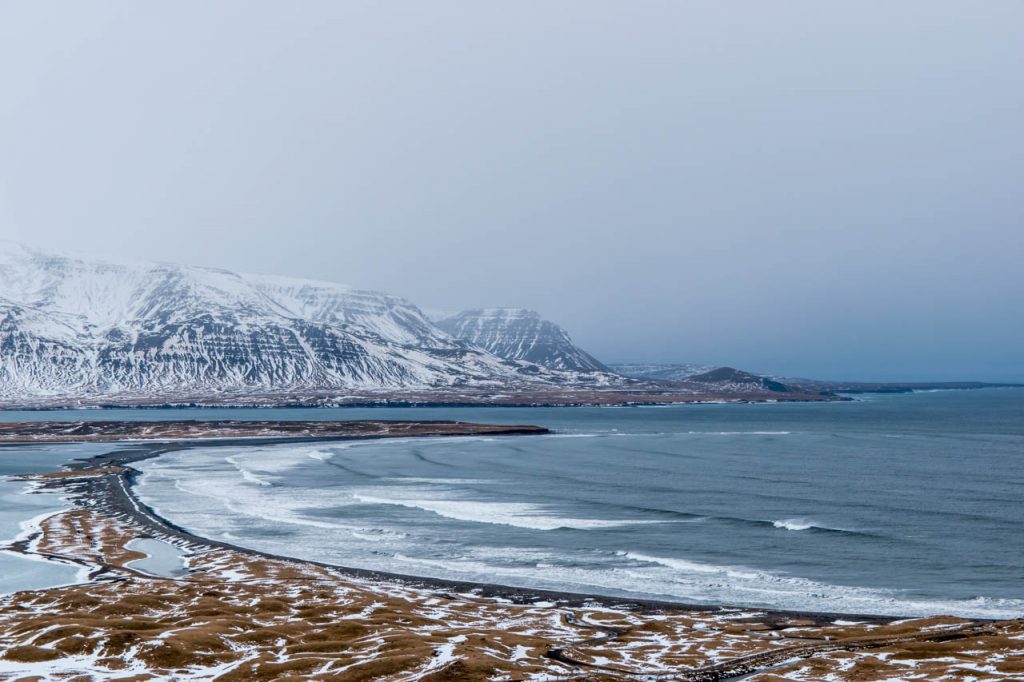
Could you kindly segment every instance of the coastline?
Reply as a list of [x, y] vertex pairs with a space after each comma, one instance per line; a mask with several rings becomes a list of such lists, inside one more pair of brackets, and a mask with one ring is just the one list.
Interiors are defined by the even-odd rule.
[[497, 392], [480, 390], [446, 391], [431, 390], [390, 392], [370, 391], [338, 397], [337, 392], [317, 391], [289, 393], [232, 393], [223, 395], [185, 394], [173, 398], [128, 394], [120, 396], [103, 396], [85, 395], [73, 400], [42, 397], [29, 398], [21, 397], [16, 401], [0, 398], [0, 411], [56, 411], [76, 409], [92, 409], [281, 408], [346, 408], [431, 407], [449, 408], [470, 407], [585, 407], [690, 404], [802, 402], [845, 402], [852, 398], [815, 390], [800, 392], [746, 392], [680, 391], [667, 386], [640, 390], [578, 389]]
[[[67, 463], [62, 472], [25, 476], [25, 478], [54, 480], [101, 472], [100, 476], [90, 476], [82, 481], [76, 492], [86, 498], [91, 508], [129, 519], [133, 524], [154, 534], [169, 536], [188, 543], [235, 551], [265, 558], [329, 568], [354, 578], [386, 580], [423, 588], [473, 592], [484, 596], [511, 600], [514, 604], [553, 600], [571, 606], [590, 604], [647, 611], [704, 611], [716, 609], [755, 609], [778, 619], [797, 618], [823, 623], [837, 619], [858, 620], [876, 623], [892, 622], [914, 616], [765, 608], [738, 604], [701, 603], [625, 597], [440, 578], [353, 567], [271, 553], [198, 535], [161, 516], [134, 493], [134, 486], [141, 472], [131, 467], [133, 463], [158, 457], [162, 454], [198, 448], [252, 446], [338, 442], [392, 438], [455, 438], [485, 434], [493, 436], [545, 435], [551, 432], [547, 428], [528, 425], [498, 425], [474, 424], [470, 430], [455, 432], [448, 427], [468, 425], [464, 422], [418, 421], [400, 422], [426, 427], [426, 431], [372, 434], [180, 438], [172, 441], [151, 439], [120, 440], [104, 435], [97, 439], [48, 441], [6, 441], [0, 429], [0, 447], [26, 444], [107, 442], [125, 444], [129, 447]], [[976, 618], [972, 621], [990, 622], [996, 619]], [[298, 427], [309, 422], [293, 422]], [[150, 423], [138, 422], [147, 428]]]
[[[446, 604], [439, 626], [448, 639], [426, 652], [422, 661], [402, 663], [404, 673], [382, 679], [495, 679], [483, 670], [513, 671], [503, 679], [548, 679], [535, 675], [586, 676], [590, 679], [634, 679], [639, 675], [658, 675], [667, 680], [718, 680], [769, 671], [776, 674], [811, 659], [815, 666], [845, 666], [850, 656], [874, 660], [872, 652], [902, 647], [959, 646], [967, 651], [978, 651], [978, 638], [1024, 638], [1022, 621], [992, 622], [976, 619], [934, 617], [903, 620], [896, 617], [791, 611], [631, 599], [421, 577], [351, 568], [264, 553], [192, 534], [157, 515], [134, 495], [131, 489], [139, 473], [131, 464], [169, 452], [205, 447], [337, 441], [410, 435], [392, 433], [275, 437], [198, 438], [126, 443], [122, 449], [69, 463], [62, 472], [24, 476], [43, 488], [66, 493], [73, 509], [53, 516], [35, 538], [26, 537], [10, 549], [27, 554], [55, 551], [65, 560], [76, 555], [60, 549], [67, 535], [82, 534], [89, 544], [110, 544], [98, 557], [80, 558], [82, 567], [92, 566], [89, 583], [43, 591], [51, 594], [74, 595], [101, 589], [104, 583], [173, 585], [183, 590], [198, 582], [237, 586], [238, 567], [215, 579], [216, 566], [202, 570], [202, 562], [208, 557], [231, 557], [236, 564], [277, 576], [265, 589], [256, 580], [250, 588], [261, 599], [295, 580], [326, 580], [341, 590], [362, 589], [371, 603], [399, 594], [402, 605], [419, 599], [420, 607], [394, 606], [396, 623], [437, 610], [436, 601]], [[531, 625], [503, 663], [476, 660], [481, 648], [451, 628], [472, 609], [476, 630], [493, 623], [488, 632], [508, 632], [510, 623], [559, 620], [560, 633], [540, 636], [538, 626]], [[141, 575], [127, 564], [142, 555], [125, 547], [131, 539], [149, 537], [188, 551], [197, 571], [179, 580]], [[452, 422], [420, 422], [422, 437], [477, 435], [484, 425], [471, 425], [474, 430], [451, 433]], [[687, 659], [677, 650], [705, 635], [715, 640], [714, 652]], [[641, 665], [628, 654], [639, 642], [659, 653]], [[267, 662], [243, 679], [278, 679]], [[517, 435], [546, 432], [535, 427], [491, 427]], [[46, 656], [27, 645], [13, 648], [14, 656]], [[523, 660], [518, 652], [529, 645], [538, 652], [534, 660]], [[672, 635], [653, 635], [647, 630], [672, 626]], [[0, 640], [5, 642], [1, 627], [8, 610], [0, 607]], [[529, 676], [516, 676], [522, 667], [530, 665]], [[218, 649], [218, 661], [229, 655]], [[467, 650], [461, 658], [451, 652]]]
[[647, 386], [626, 388], [589, 387], [533, 390], [517, 389], [504, 392], [497, 389], [419, 390], [350, 392], [340, 397], [336, 391], [319, 390], [284, 392], [237, 391], [215, 395], [199, 393], [179, 394], [172, 398], [138, 394], [106, 395], [84, 394], [73, 399], [38, 396], [21, 396], [16, 400], [0, 395], [0, 412], [56, 412], [76, 410], [139, 409], [225, 409], [397, 408], [558, 407], [616, 407], [672, 405], [850, 402], [855, 395], [873, 394], [881, 395], [941, 391], [968, 391], [994, 389], [1022, 389], [1024, 383], [1004, 382], [852, 382], [796, 380], [789, 391], [719, 391], [648, 382]]
[[281, 439], [350, 439], [373, 438], [543, 434], [550, 432], [544, 426], [481, 424], [449, 420], [333, 420], [325, 421], [295, 420], [172, 420], [142, 421], [89, 420], [77, 421], [0, 422], [0, 444], [18, 445], [56, 443], [124, 443], [160, 441], [183, 444], [197, 442], [213, 443], [229, 439], [244, 444], [254, 444], [261, 440], [275, 442]]
[[702, 604], [650, 599], [635, 599], [588, 593], [579, 593], [438, 578], [357, 568], [274, 554], [196, 535], [159, 515], [133, 493], [133, 486], [140, 473], [129, 465], [133, 463], [156, 457], [164, 453], [202, 447], [264, 445], [352, 440], [352, 437], [306, 437], [289, 439], [216, 439], [147, 446], [139, 452], [124, 450], [97, 456], [69, 466], [69, 471], [80, 472], [106, 468], [124, 468], [87, 481], [82, 492], [93, 501], [93, 508], [128, 517], [142, 528], [193, 543], [231, 550], [277, 560], [309, 564], [331, 569], [355, 578], [386, 580], [416, 587], [474, 593], [484, 597], [499, 598], [522, 604], [540, 601], [552, 601], [569, 606], [593, 604], [611, 608], [628, 608], [648, 612], [671, 611], [705, 611], [717, 609], [755, 609], [775, 620], [796, 618], [810, 620], [818, 624], [844, 619], [880, 623], [892, 622], [906, 617], [793, 610], [767, 609], [738, 605]]

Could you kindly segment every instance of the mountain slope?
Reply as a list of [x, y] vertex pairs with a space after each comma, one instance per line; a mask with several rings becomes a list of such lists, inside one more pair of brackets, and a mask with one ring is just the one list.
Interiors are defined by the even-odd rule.
[[704, 365], [688, 363], [656, 364], [648, 363], [618, 363], [607, 365], [611, 370], [621, 375], [639, 379], [663, 381], [677, 381], [684, 380], [689, 377], [715, 369], [714, 365]]
[[739, 393], [757, 391], [763, 391], [781, 393], [794, 391], [794, 388], [780, 382], [758, 375], [728, 367], [721, 367], [704, 373], [690, 376], [683, 380], [687, 383], [701, 384], [720, 392], [734, 392]]
[[0, 393], [3, 397], [140, 395], [165, 397], [221, 392], [471, 386], [556, 385], [575, 380], [575, 376], [497, 357], [438, 329], [412, 304], [395, 296], [322, 282], [276, 277], [242, 275], [224, 270], [157, 263], [125, 263], [52, 254], [0, 242]]
[[556, 324], [544, 319], [536, 312], [520, 308], [496, 308], [465, 311], [439, 321], [438, 326], [453, 336], [462, 339], [504, 359], [526, 361], [554, 370], [578, 372], [611, 373], [608, 368], [574, 344], [566, 331]]

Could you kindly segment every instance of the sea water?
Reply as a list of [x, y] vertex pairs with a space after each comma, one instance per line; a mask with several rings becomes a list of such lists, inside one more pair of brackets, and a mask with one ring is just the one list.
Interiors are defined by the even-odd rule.
[[555, 431], [545, 436], [431, 438], [190, 449], [141, 462], [140, 497], [168, 519], [201, 535], [269, 552], [349, 566], [406, 574], [679, 602], [905, 616], [945, 613], [984, 617], [1020, 617], [1024, 608], [1024, 389], [994, 389], [869, 396], [843, 403], [690, 405], [644, 408], [411, 408], [307, 410], [139, 410], [102, 413], [103, 418], [440, 419], [539, 424]]

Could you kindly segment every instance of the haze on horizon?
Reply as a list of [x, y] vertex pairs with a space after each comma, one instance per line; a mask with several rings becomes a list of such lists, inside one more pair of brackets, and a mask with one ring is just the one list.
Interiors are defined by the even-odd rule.
[[1024, 2], [985, 2], [587, 2], [556, 3], [182, 2], [159, 5], [124, 2], [0, 3], [0, 236], [40, 247], [330, 280], [403, 295], [427, 310], [520, 305], [565, 325], [579, 344], [604, 361], [708, 362], [788, 375], [872, 380], [1024, 380], [1024, 87]]

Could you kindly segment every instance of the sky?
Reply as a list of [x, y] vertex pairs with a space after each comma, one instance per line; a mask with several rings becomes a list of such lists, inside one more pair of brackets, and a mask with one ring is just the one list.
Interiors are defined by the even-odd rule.
[[512, 305], [533, 308], [566, 327], [579, 344], [604, 361], [705, 362], [792, 376], [878, 380], [1024, 379], [1024, 1], [696, 1], [367, 2], [0, 2], [0, 237], [34, 246], [323, 279], [399, 294], [432, 311]]

